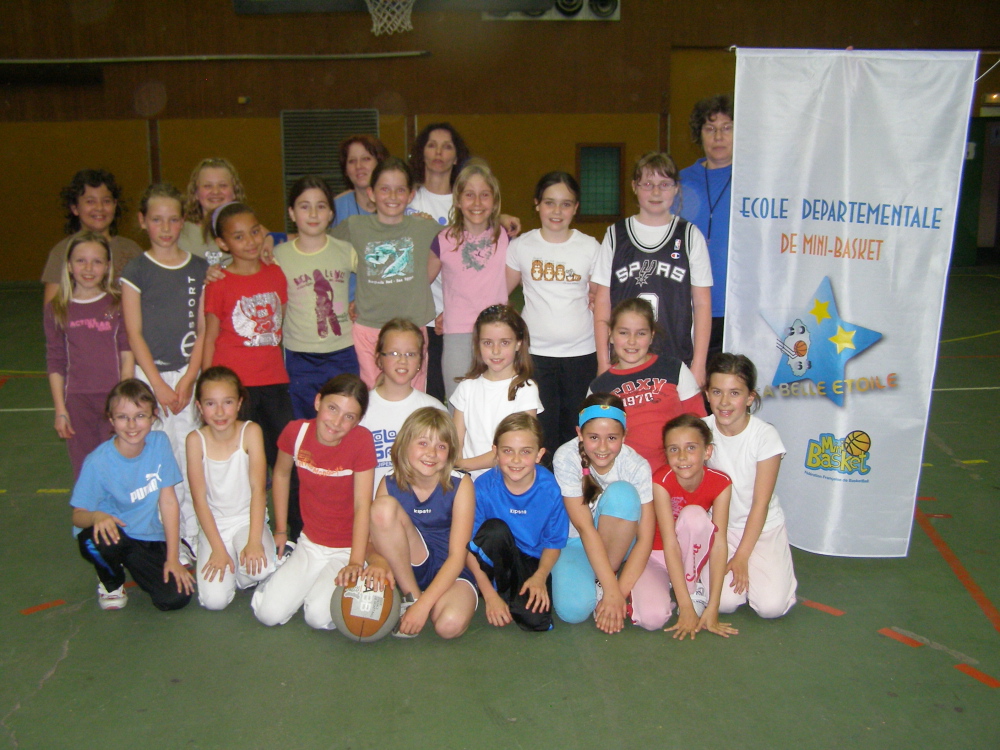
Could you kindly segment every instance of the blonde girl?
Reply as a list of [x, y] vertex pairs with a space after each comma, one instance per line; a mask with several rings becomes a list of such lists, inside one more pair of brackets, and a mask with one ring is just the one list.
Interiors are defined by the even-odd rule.
[[[374, 386], [379, 372], [375, 356], [378, 331], [389, 319], [402, 316], [421, 326], [435, 316], [428, 275], [430, 246], [440, 227], [431, 219], [404, 215], [413, 193], [413, 180], [407, 163], [390, 156], [375, 167], [368, 192], [376, 208], [375, 214], [353, 216], [335, 227], [332, 236], [350, 242], [357, 254], [357, 289], [355, 307], [354, 341], [359, 363], [361, 377], [370, 388]], [[414, 387], [424, 391], [426, 383], [426, 360], [414, 382]]]
[[376, 347], [377, 362], [380, 372], [375, 386], [369, 393], [369, 405], [361, 424], [372, 432], [378, 463], [375, 475], [376, 488], [393, 467], [390, 451], [404, 422], [410, 414], [422, 407], [430, 407], [444, 411], [445, 407], [438, 399], [414, 388], [413, 383], [424, 359], [424, 339], [421, 328], [408, 319], [394, 317], [380, 329]]
[[185, 196], [185, 221], [179, 243], [189, 252], [205, 259], [215, 266], [225, 257], [214, 241], [211, 229], [211, 214], [221, 206], [234, 201], [246, 202], [245, 190], [234, 166], [226, 158], [205, 158], [196, 165], [190, 176]]
[[666, 463], [662, 439], [662, 426], [676, 415], [690, 412], [702, 417], [705, 413], [703, 397], [691, 372], [681, 361], [668, 355], [655, 354], [651, 350], [655, 337], [660, 334], [650, 302], [640, 297], [619, 302], [610, 316], [612, 342], [614, 354], [612, 367], [594, 380], [589, 387], [591, 392], [613, 393], [622, 399], [629, 423], [627, 443], [646, 459], [654, 470]]
[[85, 457], [109, 436], [104, 416], [106, 394], [120, 380], [133, 377], [134, 363], [120, 309], [120, 296], [116, 285], [112, 284], [113, 272], [109, 242], [103, 235], [85, 230], [72, 239], [66, 252], [58, 295], [45, 307], [44, 323], [47, 345], [47, 368], [55, 412], [54, 428], [59, 437], [67, 441], [74, 479], [78, 479]]
[[462, 457], [456, 465], [478, 477], [495, 463], [494, 436], [497, 426], [505, 416], [518, 412], [527, 412], [533, 415], [543, 411], [537, 387], [532, 380], [532, 363], [528, 350], [530, 339], [525, 322], [511, 306], [494, 305], [482, 311], [477, 318], [473, 330], [473, 363], [449, 401], [462, 449]]
[[[447, 413], [433, 407], [420, 407], [406, 418], [391, 449], [393, 472], [380, 481], [371, 511], [371, 536], [374, 548], [384, 559], [394, 581], [403, 596], [401, 607], [402, 616], [394, 634], [400, 637], [414, 637], [420, 633], [429, 618], [442, 638], [456, 638], [466, 631], [477, 606], [478, 595], [472, 574], [465, 566], [475, 512], [475, 500], [472, 479], [452, 470], [459, 450], [454, 425]], [[372, 575], [380, 568], [372, 559], [369, 569]]]
[[[166, 432], [185, 480], [177, 489], [181, 512], [181, 536], [192, 552], [197, 544], [198, 525], [186, 483], [186, 439], [189, 432], [197, 427], [197, 415], [191, 397], [200, 367], [204, 342], [204, 318], [202, 312], [202, 290], [208, 265], [206, 261], [181, 249], [178, 243], [184, 220], [181, 195], [172, 185], [162, 183], [150, 186], [141, 199], [138, 213], [140, 225], [149, 235], [150, 249], [130, 263], [122, 273], [122, 307], [130, 344], [137, 366], [136, 376], [150, 384], [160, 406], [160, 420], [156, 427]], [[189, 563], [188, 550], [184, 549], [181, 556]]]
[[506, 276], [508, 294], [521, 284], [525, 301], [523, 316], [532, 334], [531, 348], [535, 377], [546, 410], [540, 417], [545, 432], [547, 449], [552, 455], [559, 446], [576, 437], [578, 409], [587, 392], [587, 386], [597, 374], [597, 364], [593, 315], [590, 309], [590, 295], [596, 293], [596, 285], [591, 279], [600, 246], [595, 239], [572, 228], [571, 223], [579, 207], [580, 188], [575, 178], [566, 172], [555, 171], [545, 175], [538, 181], [535, 191], [535, 206], [542, 226], [513, 239], [508, 249]]
[[627, 602], [648, 561], [655, 529], [650, 467], [647, 461], [626, 444], [626, 415], [621, 399], [612, 394], [594, 393], [585, 399], [578, 413], [577, 437], [560, 447], [553, 461], [553, 467], [570, 521], [570, 538], [553, 571], [553, 598], [556, 614], [566, 622], [583, 622], [592, 615], [598, 628], [609, 634], [621, 631], [627, 614]]
[[655, 630], [666, 624], [672, 614], [671, 587], [676, 598], [678, 621], [666, 631], [681, 640], [704, 630], [726, 637], [739, 632], [718, 619], [727, 555], [722, 529], [726, 528], [731, 495], [731, 482], [725, 473], [705, 467], [705, 460], [712, 455], [712, 433], [703, 420], [691, 414], [683, 414], [668, 422], [663, 432], [668, 464], [654, 472], [653, 494], [658, 526], [652, 554], [633, 592], [634, 621], [646, 629]]
[[505, 267], [509, 238], [500, 223], [500, 186], [487, 164], [478, 160], [473, 160], [459, 172], [453, 188], [453, 207], [448, 227], [439, 234], [431, 245], [430, 274], [433, 280], [440, 273], [442, 278], [444, 309], [442, 323], [444, 341], [442, 367], [446, 396], [450, 398], [456, 387], [456, 382], [469, 368], [472, 351], [472, 332], [478, 313], [486, 306], [507, 303]]
[[203, 425], [188, 435], [186, 443], [189, 483], [201, 530], [198, 547], [197, 574], [199, 603], [208, 610], [223, 610], [234, 598], [236, 589], [246, 589], [266, 579], [275, 569], [275, 544], [266, 522], [266, 461], [262, 431], [256, 423], [240, 420], [238, 416], [246, 392], [235, 372], [226, 367], [212, 367], [201, 374], [195, 389], [195, 400]]
[[785, 448], [775, 428], [752, 414], [761, 403], [756, 388], [756, 367], [746, 356], [723, 353], [716, 356], [709, 365], [707, 395], [712, 414], [705, 420], [713, 433], [714, 451], [708, 462], [709, 466], [724, 472], [732, 478], [732, 498], [729, 511], [727, 535], [729, 559], [719, 612], [728, 613], [747, 602], [763, 618], [775, 618], [784, 615], [795, 604], [797, 584], [783, 514], [775, 488]]
[[161, 611], [177, 610], [187, 605], [194, 588], [193, 578], [179, 561], [179, 508], [174, 488], [183, 480], [165, 433], [151, 429], [158, 416], [156, 398], [146, 383], [133, 378], [118, 383], [107, 396], [105, 413], [115, 435], [100, 445], [85, 461], [71, 498], [73, 525], [80, 529], [77, 540], [81, 556], [95, 568], [98, 578], [98, 603], [102, 610], [116, 610], [125, 607], [129, 599], [125, 589], [126, 571], [141, 589], [150, 595], [154, 606]]

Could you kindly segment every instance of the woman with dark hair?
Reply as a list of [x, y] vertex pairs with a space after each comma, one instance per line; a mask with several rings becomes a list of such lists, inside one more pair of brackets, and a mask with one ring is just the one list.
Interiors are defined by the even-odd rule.
[[699, 228], [707, 241], [713, 279], [711, 292], [712, 314], [712, 325], [708, 351], [708, 359], [722, 350], [727, 276], [733, 149], [733, 103], [729, 95], [717, 95], [698, 101], [690, 117], [692, 142], [702, 147], [705, 157], [680, 172], [680, 181], [682, 193], [679, 214]]
[[334, 200], [335, 215], [334, 227], [349, 216], [374, 213], [375, 207], [367, 192], [372, 174], [377, 164], [388, 156], [388, 151], [379, 139], [369, 134], [351, 135], [341, 143], [339, 149], [339, 158], [341, 170], [349, 189], [338, 195]]

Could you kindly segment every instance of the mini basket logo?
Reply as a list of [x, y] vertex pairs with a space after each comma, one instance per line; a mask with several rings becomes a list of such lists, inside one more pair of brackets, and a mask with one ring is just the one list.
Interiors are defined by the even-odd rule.
[[829, 433], [821, 434], [817, 440], [809, 439], [804, 463], [807, 469], [836, 472], [842, 474], [852, 474], [867, 475], [871, 470], [869, 463], [871, 444], [871, 438], [865, 431], [853, 430], [844, 437], [839, 439]]

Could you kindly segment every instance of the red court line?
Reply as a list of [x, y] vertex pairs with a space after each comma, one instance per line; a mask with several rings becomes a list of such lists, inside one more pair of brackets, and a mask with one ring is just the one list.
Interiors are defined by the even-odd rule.
[[951, 514], [941, 513], [929, 513], [931, 514], [926, 514], [928, 518], [935, 518], [950, 519], [953, 517]]
[[137, 583], [133, 581], [127, 581], [124, 585], [125, 588], [129, 588], [137, 586]]
[[923, 645], [922, 643], [899, 633], [887, 627], [876, 631], [880, 634], [904, 644], [915, 648]]
[[0, 387], [3, 387], [7, 381], [8, 378], [6, 377], [0, 377]]
[[926, 496], [918, 496], [917, 499], [919, 501], [936, 501], [937, 499], [936, 497]]
[[996, 688], [1000, 687], [1000, 682], [989, 675], [982, 672], [967, 664], [955, 664], [956, 669], [970, 676], [991, 688]]
[[806, 599], [802, 598], [797, 599], [802, 605], [807, 606], [834, 616], [841, 616], [845, 614], [845, 612], [836, 608]]
[[59, 599], [21, 610], [19, 614], [28, 615], [51, 608], [66, 604], [65, 600]]
[[952, 570], [997, 631], [1000, 631], [1000, 613], [981, 589], [975, 582], [954, 553], [936, 530], [926, 515], [918, 509], [915, 514], [916, 520]]

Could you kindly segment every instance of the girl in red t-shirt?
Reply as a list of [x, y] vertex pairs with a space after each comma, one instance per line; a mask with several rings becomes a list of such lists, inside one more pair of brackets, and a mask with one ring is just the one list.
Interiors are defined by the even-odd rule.
[[[243, 203], [228, 203], [216, 209], [211, 221], [216, 243], [222, 251], [232, 256], [232, 263], [221, 271], [222, 278], [207, 285], [205, 292], [205, 338], [202, 369], [222, 365], [232, 369], [247, 388], [248, 396], [241, 412], [241, 418], [258, 423], [263, 431], [267, 463], [273, 469], [278, 456], [277, 443], [280, 433], [293, 417], [282, 347], [282, 324], [287, 296], [287, 282], [279, 266], [264, 264], [261, 257], [266, 232], [251, 209]], [[293, 500], [293, 527], [297, 527], [297, 502]]]
[[[334, 629], [329, 605], [336, 586], [353, 586], [364, 566], [377, 460], [372, 435], [365, 427], [357, 426], [368, 407], [368, 389], [357, 375], [343, 373], [329, 380], [315, 397], [316, 419], [294, 421], [285, 428], [278, 442], [279, 454], [272, 481], [275, 522], [274, 536], [279, 560], [283, 559], [286, 548], [295, 548], [274, 574], [255, 592], [251, 605], [258, 620], [267, 625], [285, 624], [301, 606], [308, 625], [318, 629]], [[294, 463], [301, 486], [301, 510], [304, 528], [295, 545], [288, 541], [288, 500]]]
[[706, 467], [705, 462], [713, 452], [711, 429], [699, 417], [683, 413], [664, 426], [663, 437], [668, 464], [653, 472], [653, 500], [658, 526], [651, 555], [645, 569], [633, 589], [634, 620], [649, 630], [662, 627], [672, 614], [671, 586], [677, 602], [678, 622], [665, 630], [680, 639], [706, 629], [725, 638], [739, 631], [717, 620], [728, 555], [725, 533], [731, 496], [731, 480], [726, 474]]

